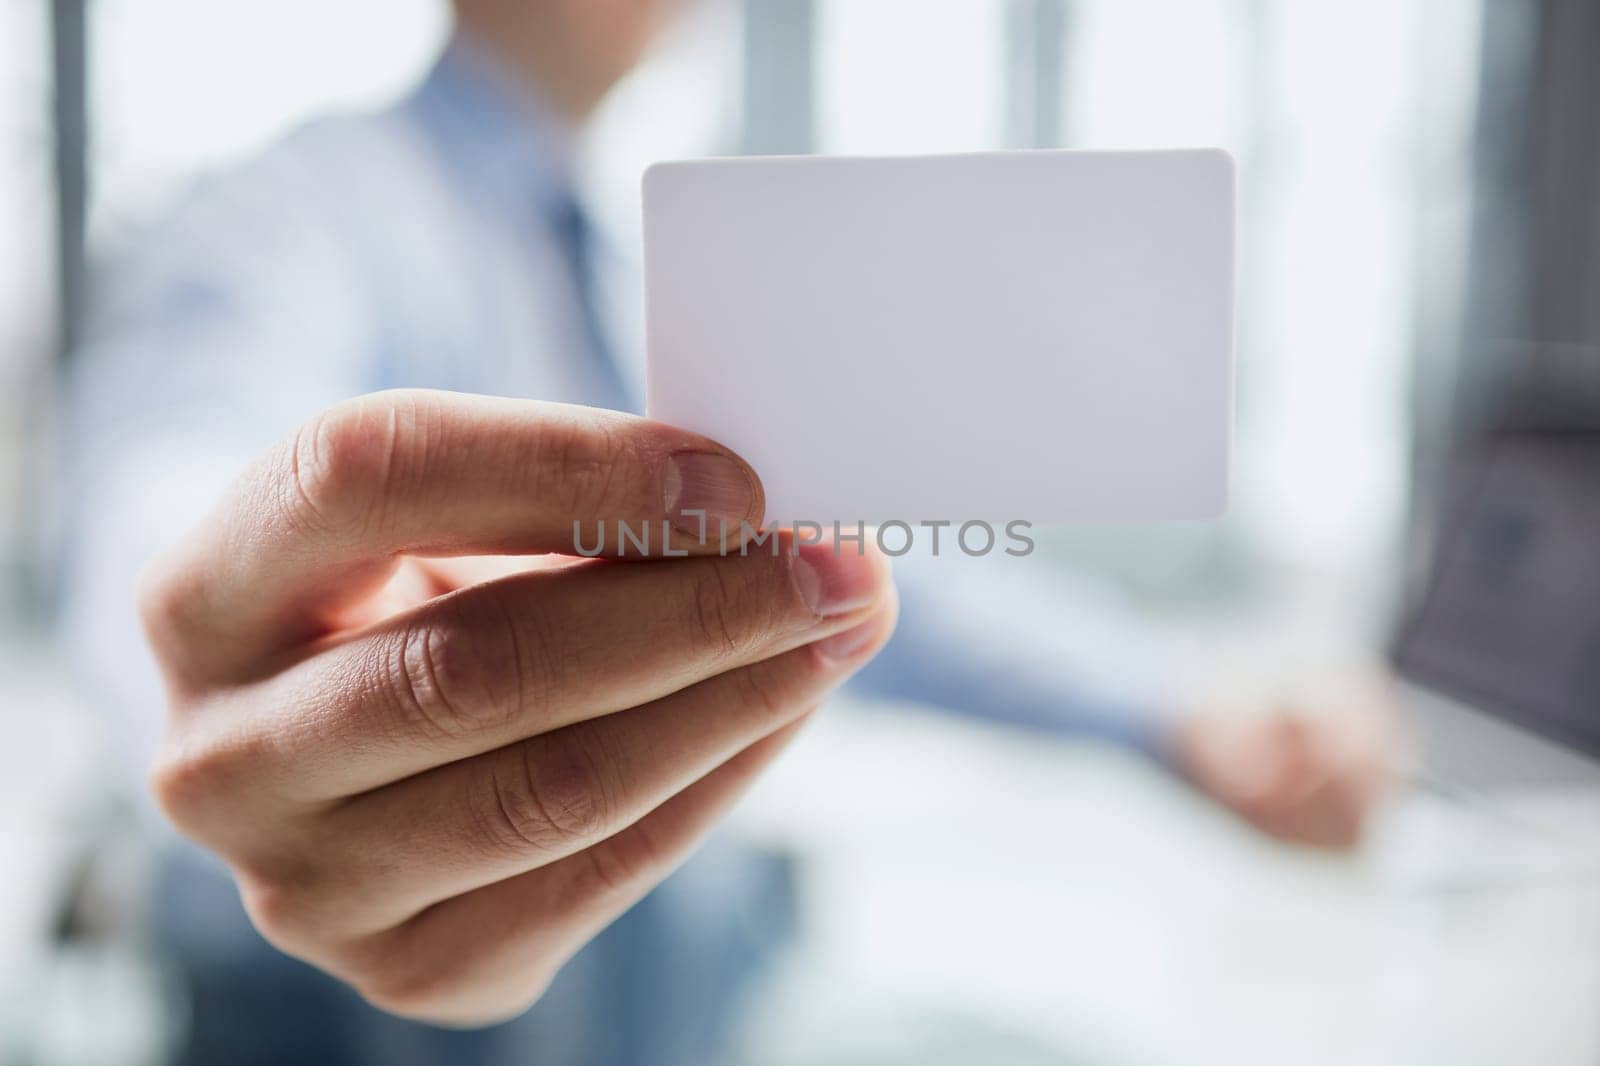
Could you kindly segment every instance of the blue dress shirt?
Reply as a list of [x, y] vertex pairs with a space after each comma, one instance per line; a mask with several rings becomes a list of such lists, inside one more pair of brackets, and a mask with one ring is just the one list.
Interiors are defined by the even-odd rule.
[[[383, 112], [325, 119], [296, 131], [254, 161], [203, 182], [169, 220], [105, 263], [69, 381], [62, 436], [61, 627], [85, 678], [127, 727], [136, 764], [149, 754], [161, 715], [161, 691], [134, 618], [131, 589], [140, 564], [195, 523], [250, 457], [321, 408], [362, 392], [397, 386], [436, 387], [636, 410], [642, 373], [636, 336], [611, 309], [638, 306], [637, 290], [613, 264], [574, 196], [574, 135], [481, 47], [458, 37], [416, 91]], [[1045, 730], [1097, 734], [1153, 750], [1160, 731], [1138, 703], [1085, 683], [1066, 661], [1069, 636], [1110, 622], [1077, 606], [1069, 578], [1041, 560], [971, 560], [956, 554], [901, 565], [902, 622], [889, 647], [856, 681], [857, 690]], [[755, 866], [713, 848], [702, 854], [573, 964], [574, 972], [534, 1013], [544, 1062], [566, 1062], [551, 1028], [608, 1033], [606, 1048], [579, 1042], [570, 1062], [693, 1062], [727, 1012], [737, 976], [761, 954], [764, 937], [731, 936], [723, 926], [781, 928], [787, 891], [770, 863]], [[196, 932], [202, 861], [190, 853], [169, 869], [180, 905], [167, 924], [180, 953], [217, 953], [230, 934], [255, 943], [230, 895], [215, 903], [224, 917]], [[685, 1033], [685, 1018], [701, 1019], [680, 1058], [666, 1032]], [[674, 970], [674, 962], [703, 971], [698, 981]], [[711, 911], [689, 900], [726, 899]], [[452, 1043], [451, 1061], [470, 1060]]]

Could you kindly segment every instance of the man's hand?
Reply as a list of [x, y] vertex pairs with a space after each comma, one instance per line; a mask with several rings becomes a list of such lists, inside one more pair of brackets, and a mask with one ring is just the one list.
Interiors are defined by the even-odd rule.
[[[141, 589], [141, 610], [168, 684], [171, 711], [152, 788], [175, 825], [229, 862], [252, 920], [273, 944], [342, 978], [386, 1010], [463, 1025], [508, 1017], [534, 1001], [564, 960], [676, 866], [821, 699], [888, 639], [897, 609], [884, 558], [826, 546], [737, 549], [741, 521], [758, 524], [764, 509], [759, 481], [744, 463], [711, 441], [646, 420], [581, 408], [420, 392], [371, 395], [327, 411], [252, 466], [217, 513], [184, 545], [151, 567]], [[466, 557], [573, 553], [575, 522], [589, 547], [601, 522], [613, 547], [619, 520], [651, 529], [651, 562], [574, 559], [520, 571]], [[669, 545], [691, 555], [664, 559], [663, 521], [681, 526]], [[718, 554], [718, 518], [727, 520], [733, 553]], [[709, 513], [708, 544], [697, 538], [696, 510]]]
[[1332, 849], [1348, 849], [1359, 841], [1367, 815], [1391, 782], [1403, 747], [1392, 702], [1383, 683], [1365, 678], [1323, 691], [1315, 709], [1301, 702], [1270, 712], [1241, 709], [1210, 709], [1182, 717], [1176, 728], [1173, 753], [1179, 770], [1196, 788], [1266, 834], [1283, 841]]

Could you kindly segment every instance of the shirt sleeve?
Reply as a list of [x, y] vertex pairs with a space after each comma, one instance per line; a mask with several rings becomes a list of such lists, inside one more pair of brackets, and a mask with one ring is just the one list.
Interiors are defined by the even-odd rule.
[[979, 558], [966, 557], [949, 542], [952, 531], [946, 529], [936, 558], [927, 542], [894, 564], [901, 601], [900, 622], [887, 647], [851, 682], [855, 692], [881, 699], [902, 700], [1044, 733], [1091, 737], [1124, 744], [1165, 763], [1171, 719], [1161, 644], [1140, 615], [1109, 590], [1038, 552], [1019, 558], [996, 553]]

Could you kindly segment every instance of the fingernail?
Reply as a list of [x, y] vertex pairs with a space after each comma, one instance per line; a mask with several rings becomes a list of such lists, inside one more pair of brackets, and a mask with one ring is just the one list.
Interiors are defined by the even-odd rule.
[[802, 546], [793, 559], [793, 576], [801, 595], [814, 614], [825, 617], [846, 613], [871, 604], [880, 594], [881, 580], [877, 568], [872, 559], [854, 550], [825, 543]]
[[682, 452], [670, 456], [665, 463], [663, 478], [664, 505], [669, 520], [679, 531], [706, 541], [716, 541], [722, 528], [726, 527], [730, 542], [737, 539], [740, 521], [752, 520], [756, 492], [750, 476], [740, 464], [720, 453]]
[[830, 661], [841, 662], [851, 659], [867, 647], [877, 636], [882, 624], [877, 616], [816, 643], [816, 647], [822, 656]]

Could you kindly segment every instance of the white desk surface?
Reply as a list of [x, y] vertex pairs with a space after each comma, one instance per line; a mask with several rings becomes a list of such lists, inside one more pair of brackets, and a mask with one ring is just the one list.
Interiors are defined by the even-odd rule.
[[[1093, 747], [1042, 741], [925, 712], [835, 707], [824, 712], [737, 812], [732, 830], [799, 850], [804, 931], [799, 948], [750, 1012], [745, 1061], [787, 1066], [1087, 1063], [1361, 1066], [1593, 1065], [1600, 1062], [1600, 877], [1543, 876], [1500, 883], [1435, 877], [1431, 860], [1396, 849], [1408, 823], [1449, 814], [1414, 796], [1386, 812], [1369, 847], [1351, 858], [1328, 858], [1266, 844], [1135, 758]], [[23, 1009], [48, 947], [46, 930], [69, 850], [82, 829], [75, 811], [94, 774], [90, 748], [100, 738], [33, 654], [9, 656], [0, 703], [8, 736], [0, 772], [0, 1001]], [[0, 1012], [0, 1033], [21, 1022]]]
[[1088, 746], [1044, 742], [920, 711], [863, 711], [836, 706], [819, 718], [736, 815], [738, 831], [792, 844], [804, 851], [802, 946], [746, 1034], [752, 1060], [779, 1064], [1033, 1062], [1343, 1066], [1403, 1064], [1589, 1066], [1600, 1063], [1600, 874], [1464, 880], [1415, 852], [1416, 822], [1470, 817], [1413, 793], [1390, 804], [1361, 852], [1341, 859], [1285, 849], [1261, 840], [1136, 758]]

